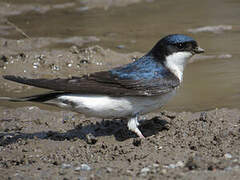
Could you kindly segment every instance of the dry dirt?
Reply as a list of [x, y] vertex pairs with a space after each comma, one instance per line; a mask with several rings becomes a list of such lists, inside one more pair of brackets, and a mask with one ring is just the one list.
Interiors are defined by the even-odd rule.
[[[84, 117], [83, 115], [43, 106], [37, 107], [37, 104], [13, 104], [5, 102], [0, 102], [0, 179], [77, 179], [81, 180], [90, 179], [195, 179], [239, 179], [240, 173], [240, 111], [236, 109], [218, 109], [195, 113], [187, 112], [176, 113], [165, 111], [147, 114], [140, 128], [147, 138], [143, 140], [138, 139], [133, 133], [129, 132], [126, 126], [126, 121], [120, 120], [106, 120]], [[93, 40], [92, 38], [86, 39], [79, 38], [75, 40], [75, 45], [68, 49], [47, 51], [48, 44], [56, 40], [47, 38], [16, 41], [12, 40], [1, 39], [0, 66], [0, 75], [13, 74], [35, 78], [40, 77], [66, 77], [84, 74], [111, 68], [122, 63], [128, 63], [141, 55], [140, 53], [122, 54], [96, 46], [82, 49], [81, 45]], [[20, 96], [35, 92], [44, 92], [42, 90], [10, 82], [0, 78], [0, 88], [1, 96]]]

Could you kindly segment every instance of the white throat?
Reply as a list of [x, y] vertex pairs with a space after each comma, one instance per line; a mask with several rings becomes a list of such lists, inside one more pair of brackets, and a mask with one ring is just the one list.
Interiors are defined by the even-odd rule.
[[165, 66], [173, 73], [177, 76], [180, 81], [181, 82], [183, 78], [183, 74], [184, 68], [186, 64], [188, 59], [192, 56], [192, 53], [188, 52], [175, 52], [177, 53], [173, 53], [173, 54], [166, 57]]

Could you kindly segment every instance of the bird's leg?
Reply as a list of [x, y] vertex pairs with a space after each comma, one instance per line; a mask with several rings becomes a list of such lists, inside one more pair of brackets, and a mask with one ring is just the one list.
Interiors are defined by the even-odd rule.
[[142, 134], [140, 130], [138, 129], [139, 121], [138, 123], [139, 117], [139, 116], [137, 113], [135, 116], [130, 118], [128, 122], [128, 126], [129, 130], [130, 130], [136, 133], [140, 138], [144, 139], [145, 138]]

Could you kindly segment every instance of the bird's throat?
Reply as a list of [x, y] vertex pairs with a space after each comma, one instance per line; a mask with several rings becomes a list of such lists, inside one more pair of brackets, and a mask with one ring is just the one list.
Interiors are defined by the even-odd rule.
[[173, 54], [166, 57], [165, 66], [177, 77], [180, 81], [181, 82], [183, 78], [183, 74], [184, 68], [187, 62], [187, 60], [193, 55], [189, 52], [176, 52], [178, 53], [173, 53]]

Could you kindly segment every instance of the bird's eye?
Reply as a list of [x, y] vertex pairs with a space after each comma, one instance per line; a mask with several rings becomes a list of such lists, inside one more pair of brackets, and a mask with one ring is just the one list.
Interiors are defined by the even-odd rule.
[[184, 44], [183, 43], [180, 43], [176, 44], [178, 49], [180, 49], [180, 50], [184, 48]]

